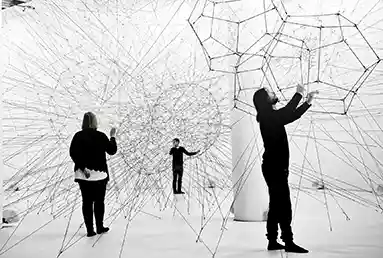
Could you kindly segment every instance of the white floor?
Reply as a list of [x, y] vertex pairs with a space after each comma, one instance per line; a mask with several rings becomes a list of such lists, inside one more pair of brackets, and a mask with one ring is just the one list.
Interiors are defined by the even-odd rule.
[[[213, 218], [204, 229], [202, 235], [202, 242], [196, 243], [197, 235], [201, 228], [200, 210], [197, 205], [191, 205], [189, 216], [186, 202], [180, 198], [177, 203], [178, 212], [171, 207], [163, 211], [153, 207], [152, 203], [148, 204], [135, 218], [127, 227], [127, 236], [123, 245], [124, 233], [128, 220], [121, 217], [111, 224], [111, 231], [104, 235], [90, 238], [84, 237], [85, 231], [83, 227], [76, 233], [82, 219], [80, 211], [74, 213], [64, 244], [66, 250], [61, 253], [60, 257], [76, 258], [83, 257], [97, 258], [102, 257], [127, 257], [131, 258], [140, 257], [180, 257], [184, 258], [211, 257], [218, 245], [218, 250], [215, 257], [261, 257], [312, 257], [383, 258], [383, 215], [369, 208], [365, 208], [353, 203], [344, 201], [339, 203], [352, 220], [346, 221], [342, 212], [334, 203], [330, 204], [331, 232], [327, 212], [323, 205], [306, 196], [301, 196], [293, 226], [296, 242], [310, 250], [310, 254], [287, 254], [283, 251], [266, 252], [265, 222], [236, 222], [230, 217], [220, 242], [222, 219], [220, 212], [216, 212]], [[7, 251], [3, 252], [49, 220], [48, 215], [29, 215], [21, 224], [7, 244], [0, 252], [1, 257], [13, 258], [30, 257], [48, 258], [57, 257], [61, 248], [69, 218], [63, 218], [55, 221]], [[14, 227], [0, 229], [0, 249], [15, 229]], [[106, 220], [107, 226], [111, 220]], [[222, 209], [226, 212], [229, 208]]]

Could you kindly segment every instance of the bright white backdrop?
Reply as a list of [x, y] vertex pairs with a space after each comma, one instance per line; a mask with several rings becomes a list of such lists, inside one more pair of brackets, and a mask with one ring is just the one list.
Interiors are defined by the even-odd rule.
[[[14, 8], [3, 11], [4, 26], [1, 51], [6, 54], [2, 83], [4, 108], [2, 112], [5, 206], [20, 211], [21, 222], [18, 227], [3, 229], [0, 233], [3, 243], [7, 242], [0, 253], [7, 257], [23, 257], [25, 250], [51, 256], [66, 248], [66, 243], [82, 238], [61, 255], [101, 255], [104, 249], [116, 257], [123, 246], [125, 256], [131, 251], [135, 257], [162, 256], [165, 251], [171, 256], [188, 255], [193, 249], [208, 257], [218, 247], [218, 256], [226, 257], [279, 255], [265, 252], [264, 223], [233, 223], [229, 212], [233, 197], [231, 174], [233, 166], [230, 109], [233, 103], [234, 75], [208, 70], [208, 61], [214, 57], [205, 58], [202, 46], [187, 22], [196, 1], [110, 1], [106, 4], [99, 1], [34, 1], [35, 10]], [[347, 116], [333, 114], [308, 113], [298, 122], [288, 126], [292, 162], [290, 179], [294, 212], [294, 227], [298, 241], [313, 251], [310, 256], [327, 257], [362, 256], [377, 257], [381, 250], [381, 194], [377, 190], [382, 181], [381, 114], [380, 87], [382, 70], [380, 63], [361, 88]], [[113, 230], [92, 248], [88, 247], [94, 240], [85, 239], [81, 221], [79, 191], [72, 179], [72, 164], [68, 156], [68, 146], [75, 131], [79, 129], [83, 112], [93, 110], [100, 118], [102, 131], [108, 133], [110, 126], [119, 126], [119, 153], [109, 160], [112, 176], [107, 198], [109, 222]], [[282, 16], [298, 14], [341, 13], [356, 23], [378, 55], [382, 56], [381, 39], [381, 1], [343, 3], [338, 1], [308, 3], [300, 1], [275, 2]], [[181, 214], [173, 209], [173, 198], [170, 191], [170, 160], [167, 154], [172, 137], [179, 137], [188, 150], [202, 149], [202, 155], [185, 162], [185, 186], [188, 193], [183, 201], [179, 200]], [[245, 171], [245, 177], [251, 171], [256, 181], [261, 179], [259, 168], [262, 143], [256, 122], [244, 112], [238, 112], [237, 118], [246, 117], [249, 122], [239, 146], [248, 150], [241, 163], [254, 169]], [[278, 76], [278, 85], [290, 95], [288, 87], [296, 83], [296, 70], [287, 73], [285, 59], [279, 57], [278, 66], [271, 70]], [[340, 50], [334, 62], [322, 63], [334, 67], [342, 65], [348, 69], [327, 71], [327, 75], [352, 78], [355, 66]], [[244, 73], [238, 76], [244, 88], [260, 87], [259, 77]], [[241, 1], [249, 9], [245, 10], [234, 3], [224, 12], [245, 16], [252, 12], [248, 1]], [[251, 30], [253, 25], [240, 32], [253, 40], [266, 31]], [[220, 26], [213, 31], [219, 40], [226, 41], [229, 29]], [[324, 180], [325, 191], [317, 191], [311, 184]], [[196, 235], [201, 231], [208, 248], [202, 243], [195, 244]], [[241, 184], [247, 182], [247, 193], [255, 194], [251, 181], [242, 180]], [[52, 224], [28, 235], [53, 218]], [[25, 240], [8, 251], [3, 252], [26, 236]], [[367, 50], [366, 46], [357, 49], [363, 54]], [[231, 59], [224, 58], [222, 62], [230, 65]], [[319, 110], [322, 102], [313, 104]], [[216, 188], [207, 188], [212, 181]], [[323, 95], [329, 94], [332, 90], [324, 90]], [[291, 29], [290, 34], [301, 35]], [[221, 232], [221, 224], [228, 228]], [[220, 17], [218, 11], [213, 18]], [[42, 250], [48, 244], [51, 248]]]

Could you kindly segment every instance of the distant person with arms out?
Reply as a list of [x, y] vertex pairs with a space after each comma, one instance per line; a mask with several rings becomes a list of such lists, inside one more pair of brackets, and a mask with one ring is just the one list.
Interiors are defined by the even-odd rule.
[[113, 156], [117, 151], [117, 146], [115, 137], [116, 129], [112, 128], [110, 132], [110, 140], [104, 133], [97, 130], [97, 120], [95, 114], [88, 112], [83, 115], [82, 130], [76, 133], [73, 138], [70, 147], [70, 156], [75, 164], [74, 168], [75, 174], [75, 180], [79, 185], [82, 196], [82, 211], [88, 238], [96, 235], [93, 226], [93, 211], [95, 219], [97, 235], [110, 231], [103, 224], [105, 208], [104, 202], [107, 184], [109, 180], [109, 175], [106, 157], [106, 153]]
[[200, 151], [199, 150], [195, 152], [188, 152], [184, 147], [180, 146], [179, 145], [180, 141], [178, 138], [174, 138], [176, 139], [173, 139], [173, 146], [170, 150], [169, 155], [173, 156], [172, 168], [173, 172], [173, 179], [172, 186], [174, 195], [175, 194], [185, 194], [182, 190], [183, 165], [183, 155], [184, 153], [189, 156], [197, 155]]
[[[261, 88], [254, 93], [253, 100], [257, 113], [256, 119], [259, 123], [265, 151], [263, 155], [262, 170], [263, 175], [268, 187], [270, 201], [266, 228], [267, 230], [268, 246], [268, 250], [276, 250], [285, 249], [286, 252], [303, 253], [307, 253], [307, 250], [297, 245], [293, 242], [293, 235], [291, 227], [292, 217], [292, 212], [289, 187], [288, 183], [289, 169], [289, 151], [288, 140], [285, 128], [286, 125], [295, 121], [301, 117], [310, 107], [317, 91], [309, 93], [306, 101], [297, 108], [298, 105], [303, 96], [304, 90], [304, 86], [298, 85], [297, 91], [285, 107], [276, 110], [275, 104], [279, 101], [275, 94], [267, 89]], [[281, 239], [285, 242], [285, 247], [277, 242], [278, 232], [278, 223], [282, 232]]]

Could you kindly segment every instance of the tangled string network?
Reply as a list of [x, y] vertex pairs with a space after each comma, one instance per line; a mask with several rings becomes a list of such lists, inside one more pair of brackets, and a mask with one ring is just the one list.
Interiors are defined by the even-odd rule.
[[[354, 98], [358, 91], [381, 60], [356, 24], [340, 13], [313, 15], [289, 15], [284, 8], [279, 9], [273, 1], [264, 1], [254, 8], [244, 8], [252, 5], [244, 1], [201, 1], [197, 7], [201, 8], [203, 12], [198, 12], [189, 22], [197, 36], [206, 56], [210, 70], [235, 74], [234, 100], [238, 103], [238, 108], [243, 105], [254, 110], [244, 95], [246, 91], [252, 92], [257, 88], [265, 86], [270, 87], [280, 95], [281, 99], [286, 100], [289, 93], [293, 92], [297, 83], [304, 85], [310, 90], [320, 90], [321, 94], [317, 112], [341, 114], [347, 114]], [[221, 32], [226, 29], [226, 33]]]
[[[178, 214], [213, 256], [218, 251], [220, 241], [209, 244], [202, 239], [214, 216], [223, 222], [216, 229], [219, 241], [225, 232], [233, 199], [231, 129], [237, 121], [231, 116], [234, 108], [241, 111], [242, 117], [255, 115], [251, 96], [259, 87], [271, 87], [285, 104], [292, 95], [298, 82], [309, 91], [320, 90], [320, 95], [310, 112], [301, 122], [288, 128], [292, 151], [291, 184], [297, 210], [300, 194], [325, 205], [328, 215], [330, 199], [350, 219], [341, 202], [350, 201], [380, 211], [383, 194], [382, 152], [381, 55], [381, 18], [378, 11], [383, 7], [381, 1], [373, 1], [361, 16], [355, 14], [358, 4], [330, 13], [305, 9], [304, 5], [283, 1], [222, 0], [176, 1], [165, 0], [109, 1], [84, 0], [78, 1], [33, 1], [33, 10], [13, 8], [4, 11], [4, 36], [2, 46], [8, 54], [2, 79], [3, 84], [3, 107], [4, 209], [17, 210], [20, 221], [0, 248], [0, 255], [5, 253], [58, 220], [65, 220], [67, 227], [62, 229], [63, 240], [58, 257], [85, 237], [79, 233], [84, 224], [73, 217], [80, 217], [81, 201], [79, 190], [73, 179], [73, 164], [69, 156], [69, 145], [74, 133], [80, 129], [83, 113], [93, 111], [100, 121], [99, 130], [107, 132], [112, 126], [117, 128], [118, 153], [108, 160], [111, 176], [106, 196], [107, 216], [106, 221], [110, 226], [123, 215], [127, 229], [137, 216], [161, 217], [171, 213]], [[188, 210], [178, 209], [171, 190], [171, 162], [168, 153], [175, 136], [187, 150], [201, 150], [201, 155], [186, 160], [184, 181], [187, 191], [185, 198]], [[16, 237], [30, 217], [37, 214], [42, 218], [34, 230], [21, 237]], [[249, 136], [249, 148], [262, 145], [260, 137]], [[262, 147], [257, 159], [245, 161], [259, 164]], [[196, 224], [191, 213], [200, 218]], [[349, 171], [346, 179], [340, 171]]]

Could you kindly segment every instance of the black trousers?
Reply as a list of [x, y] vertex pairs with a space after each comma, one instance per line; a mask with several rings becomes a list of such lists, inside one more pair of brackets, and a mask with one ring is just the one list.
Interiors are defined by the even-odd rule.
[[288, 242], [293, 241], [293, 235], [291, 226], [292, 218], [292, 210], [291, 205], [290, 192], [288, 182], [288, 169], [283, 169], [275, 167], [276, 166], [262, 164], [262, 170], [266, 183], [268, 187], [269, 197], [269, 208], [267, 222], [266, 226], [267, 232], [267, 239], [272, 241], [277, 240], [278, 234], [278, 223], [281, 230], [281, 238], [285, 243]]
[[[93, 225], [93, 212], [95, 217], [96, 225], [96, 229], [100, 231], [103, 227], [103, 223], [105, 208], [104, 202], [106, 190], [107, 180], [93, 181], [87, 181], [83, 180], [79, 182], [79, 186], [81, 191], [82, 197], [82, 211], [85, 224], [86, 228], [88, 232], [94, 232]], [[94, 209], [92, 208], [94, 203]]]
[[183, 171], [183, 167], [182, 165], [180, 166], [174, 166], [173, 169], [173, 181], [172, 183], [173, 193], [176, 193], [181, 192], [182, 188], [182, 183]]

